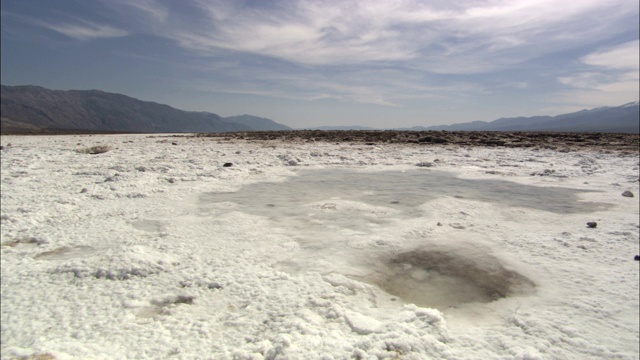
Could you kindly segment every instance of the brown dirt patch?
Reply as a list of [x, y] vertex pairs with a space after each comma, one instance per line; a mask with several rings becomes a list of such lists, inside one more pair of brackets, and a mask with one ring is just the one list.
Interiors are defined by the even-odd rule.
[[338, 130], [332, 131], [310, 130], [295, 130], [293, 131], [263, 131], [249, 132], [196, 134], [190, 136], [228, 139], [239, 139], [255, 141], [261, 141], [274, 140], [298, 143], [318, 142], [349, 143], [370, 145], [395, 144], [414, 144], [422, 146], [474, 146], [504, 148], [532, 148], [549, 149], [562, 151], [597, 150], [621, 151], [630, 153], [638, 153], [640, 146], [640, 134], [594, 133], [525, 132], [473, 132], [453, 131], [396, 131], [386, 130], [374, 131]]

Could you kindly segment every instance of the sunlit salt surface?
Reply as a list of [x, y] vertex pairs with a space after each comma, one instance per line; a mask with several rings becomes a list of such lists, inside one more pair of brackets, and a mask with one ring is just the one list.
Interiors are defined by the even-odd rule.
[[531, 292], [535, 284], [517, 272], [504, 268], [498, 259], [480, 250], [474, 254], [462, 249], [409, 248], [399, 249], [376, 236], [383, 230], [395, 229], [402, 230], [404, 220], [428, 218], [428, 203], [444, 196], [492, 203], [500, 206], [536, 209], [557, 213], [585, 213], [607, 209], [609, 204], [579, 201], [578, 195], [587, 191], [560, 187], [539, 187], [498, 180], [474, 180], [458, 178], [449, 173], [422, 169], [409, 171], [362, 172], [350, 170], [302, 170], [285, 182], [264, 182], [248, 185], [234, 193], [203, 193], [200, 198], [201, 207], [227, 212], [237, 211], [265, 217], [272, 223], [271, 229], [278, 229], [299, 244], [300, 250], [289, 259], [276, 265], [281, 269], [295, 274], [310, 271], [325, 273], [337, 272], [356, 279], [368, 282], [408, 303], [441, 308], [476, 302], [489, 302], [505, 297]]

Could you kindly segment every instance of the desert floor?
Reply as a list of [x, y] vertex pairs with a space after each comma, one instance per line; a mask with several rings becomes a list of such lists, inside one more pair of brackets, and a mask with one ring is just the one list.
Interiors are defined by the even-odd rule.
[[[390, 133], [369, 138], [358, 132], [325, 134], [311, 132], [276, 136], [267, 133], [206, 136], [125, 134], [111, 135], [1, 136], [1, 358], [100, 359], [375, 359], [379, 358], [506, 359], [638, 359], [639, 352], [639, 262], [633, 259], [639, 252], [639, 160], [637, 136], [589, 135], [563, 138], [512, 134], [497, 140], [492, 133], [463, 141], [445, 133], [410, 135], [397, 142]], [[92, 146], [110, 146], [109, 151], [90, 155]]]

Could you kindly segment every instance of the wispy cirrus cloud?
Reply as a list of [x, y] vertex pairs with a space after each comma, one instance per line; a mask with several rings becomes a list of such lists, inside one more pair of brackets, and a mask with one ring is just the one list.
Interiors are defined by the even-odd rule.
[[581, 61], [588, 65], [611, 69], [632, 70], [638, 71], [640, 64], [640, 41], [635, 40], [604, 50], [592, 53], [582, 58]]
[[598, 50], [580, 58], [580, 62], [587, 66], [588, 71], [579, 72], [568, 76], [559, 77], [558, 81], [562, 84], [567, 86], [571, 89], [560, 92], [565, 102], [581, 105], [599, 104], [604, 105], [615, 105], [620, 103], [622, 98], [626, 101], [637, 101], [640, 96], [640, 41], [636, 40]]
[[51, 30], [76, 40], [88, 40], [106, 38], [113, 38], [122, 37], [130, 35], [129, 31], [124, 30], [112, 25], [108, 25], [103, 22], [88, 20], [82, 16], [65, 13], [56, 11], [46, 17], [29, 15], [8, 11], [3, 9], [2, 16], [8, 19], [15, 19], [22, 23], [29, 24], [37, 27]]
[[1, 15], [19, 20], [21, 22], [37, 26], [38, 27], [48, 29], [76, 40], [87, 40], [105, 38], [113, 38], [127, 36], [129, 32], [112, 26], [99, 23], [78, 18], [74, 18], [70, 20], [46, 20], [39, 18], [18, 14], [8, 11], [3, 11]]
[[77, 18], [70, 20], [62, 20], [58, 21], [46, 20], [20, 14], [13, 13], [8, 11], [3, 11], [2, 15], [18, 19], [20, 21], [43, 28], [48, 29], [77, 40], [88, 40], [100, 38], [110, 38], [128, 36], [129, 32], [112, 26]]
[[137, 30], [143, 32], [153, 32], [160, 25], [164, 24], [166, 20], [170, 18], [170, 8], [158, 0], [137, 0], [133, 1], [125, 0], [97, 0], [103, 7], [116, 15], [114, 17], [130, 25], [138, 24], [142, 25]]
[[[486, 93], [486, 89], [469, 81], [461, 80], [450, 81], [445, 83], [426, 80], [423, 75], [418, 72], [389, 68], [364, 68], [357, 65], [334, 67], [329, 71], [310, 71], [305, 67], [285, 66], [268, 62], [260, 65], [227, 61], [200, 65], [196, 68], [204, 74], [217, 73], [215, 80], [204, 76], [197, 80], [184, 81], [182, 86], [186, 89], [211, 92], [246, 94], [292, 99], [306, 100], [333, 99], [347, 102], [395, 107], [401, 106], [404, 102], [417, 99], [440, 98], [454, 94], [458, 97], [462, 97], [466, 94]], [[420, 77], [424, 81], [416, 81]]]
[[372, 104], [397, 109], [412, 105], [416, 109], [455, 107], [461, 108], [507, 106], [513, 101], [519, 101], [518, 111], [556, 100], [562, 106], [601, 106], [603, 102], [618, 103], [637, 94], [637, 52], [638, 4], [628, 0], [583, 0], [558, 4], [557, 0], [462, 0], [453, 2], [441, 0], [384, 0], [380, 1], [308, 0], [258, 1], [244, 0], [103, 0], [85, 3], [78, 0], [60, 0], [64, 5], [51, 5], [48, 10], [17, 2], [8, 8], [31, 18], [30, 23], [77, 40], [86, 40], [132, 35], [110, 50], [109, 55], [147, 70], [152, 69], [193, 91], [262, 96], [266, 98], [297, 100], [335, 99], [346, 104]]
[[[205, 19], [194, 23], [193, 28], [181, 22], [182, 28], [167, 27], [162, 35], [174, 40], [184, 48], [204, 54], [210, 54], [222, 49], [273, 57], [295, 63], [313, 65], [355, 64], [373, 62], [415, 62], [414, 66], [422, 64], [434, 71], [454, 73], [487, 72], [508, 64], [514, 64], [568, 46], [577, 47], [584, 43], [620, 30], [613, 21], [600, 21], [596, 27], [584, 18], [603, 16], [601, 10], [607, 8], [606, 16], [613, 18], [625, 16], [633, 4], [623, 1], [606, 2], [591, 0], [576, 2], [558, 7], [557, 2], [550, 0], [490, 1], [492, 2], [460, 1], [454, 5], [411, 1], [357, 2], [335, 1], [331, 2], [303, 1], [287, 2], [285, 6], [247, 7], [238, 1], [197, 1], [196, 5]], [[448, 58], [457, 58], [455, 62], [444, 63]]]
[[[468, 87], [470, 81], [446, 80], [429, 74], [471, 75], [492, 73], [519, 67], [528, 62], [557, 52], [576, 49], [628, 30], [620, 21], [638, 10], [626, 0], [601, 1], [587, 0], [557, 6], [556, 0], [539, 0], [431, 2], [405, 0], [370, 2], [346, 1], [314, 1], [308, 0], [254, 3], [250, 5], [237, 1], [216, 1], [196, 0], [172, 11], [167, 11], [171, 3], [149, 0], [135, 10], [147, 12], [142, 28], [152, 29], [154, 35], [173, 41], [186, 52], [216, 61], [255, 56], [291, 64], [291, 68], [302, 67], [304, 71], [291, 70], [286, 74], [297, 77], [308, 91], [296, 92], [292, 96], [311, 93], [310, 97], [333, 97], [351, 101], [395, 105], [402, 99], [400, 87], [393, 84], [402, 81], [405, 89], [416, 88], [440, 89], [464, 83], [460, 90], [484, 88], [487, 84], [479, 83]], [[328, 79], [321, 76], [344, 66], [357, 66], [362, 69], [347, 78], [344, 74]], [[281, 78], [269, 82], [282, 95], [292, 82]], [[522, 90], [530, 88], [532, 82], [526, 79], [504, 81], [511, 84], [527, 84], [510, 87]], [[302, 73], [317, 73], [322, 81], [307, 81]], [[371, 78], [356, 75], [377, 73], [378, 85], [371, 85]], [[414, 96], [432, 96], [433, 91], [417, 91]], [[395, 75], [386, 78], [382, 69]], [[264, 86], [256, 79], [256, 87]], [[266, 67], [257, 71], [271, 71]]]
[[130, 34], [126, 31], [109, 26], [83, 21], [80, 23], [54, 23], [40, 22], [40, 26], [47, 28], [77, 40], [87, 40], [99, 38], [109, 38], [122, 37]]

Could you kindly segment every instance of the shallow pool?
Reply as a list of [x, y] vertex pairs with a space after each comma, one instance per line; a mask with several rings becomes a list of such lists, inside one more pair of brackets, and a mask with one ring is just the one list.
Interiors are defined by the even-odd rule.
[[263, 182], [246, 185], [237, 192], [223, 193], [205, 193], [200, 196], [201, 205], [230, 204], [234, 206], [219, 208], [243, 212], [267, 218], [271, 228], [278, 228], [299, 245], [299, 249], [291, 254], [291, 258], [276, 265], [280, 269], [294, 274], [311, 271], [323, 273], [338, 272], [350, 277], [373, 284], [390, 294], [419, 305], [441, 308], [472, 302], [489, 302], [512, 295], [531, 292], [534, 286], [533, 282], [521, 275], [502, 266], [500, 260], [482, 251], [472, 256], [449, 249], [432, 249], [428, 247], [399, 248], [398, 244], [408, 243], [394, 240], [388, 234], [402, 233], [408, 221], [424, 219], [429, 216], [429, 202], [444, 197], [492, 203], [499, 206], [541, 210], [561, 214], [593, 212], [608, 209], [608, 204], [580, 201], [579, 195], [588, 191], [568, 188], [530, 186], [502, 180], [462, 179], [446, 172], [421, 169], [406, 171], [369, 172], [331, 169], [327, 170], [299, 170], [296, 175], [283, 182]]

